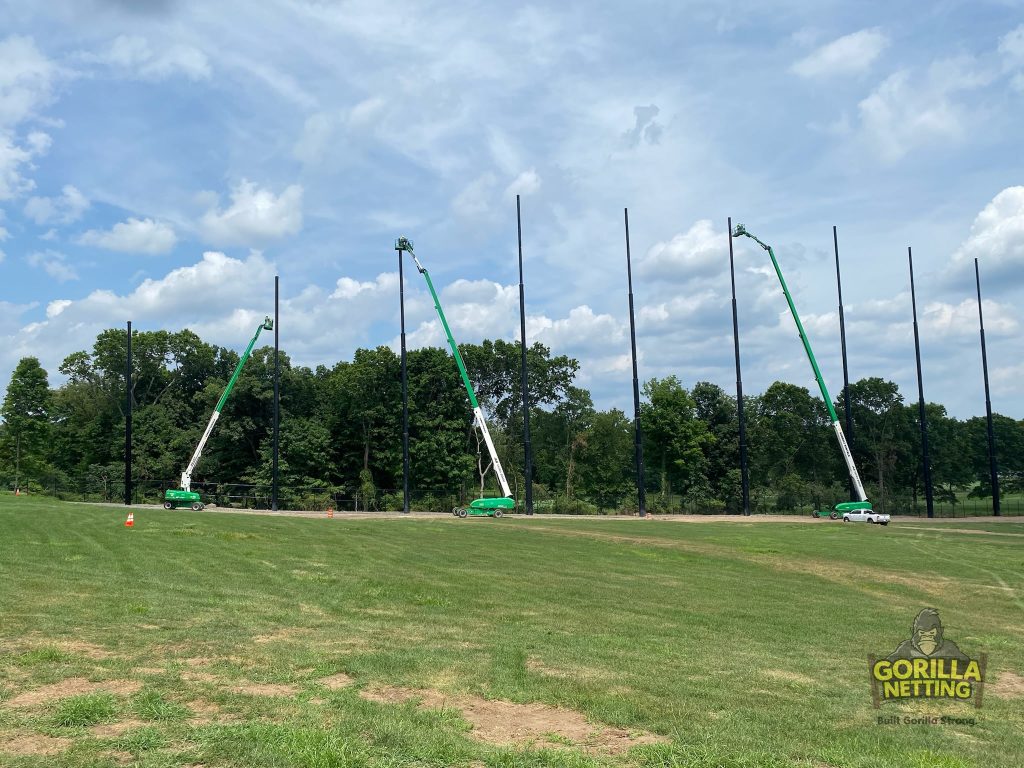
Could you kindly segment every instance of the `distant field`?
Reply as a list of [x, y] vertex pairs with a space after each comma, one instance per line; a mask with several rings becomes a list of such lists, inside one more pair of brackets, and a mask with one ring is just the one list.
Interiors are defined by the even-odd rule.
[[[692, 522], [539, 518], [314, 519], [136, 509], [136, 527], [124, 528], [124, 508], [82, 505], [0, 495], [0, 766], [337, 768], [349, 766], [613, 766], [844, 767], [964, 766], [1017, 768], [1024, 757], [1024, 522], [894, 520], [888, 528], [835, 522]], [[872, 707], [867, 656], [887, 654], [908, 637], [915, 613], [928, 606], [938, 608], [948, 635], [970, 654], [988, 653], [989, 665], [983, 708], [937, 702]], [[975, 725], [878, 725], [877, 717], [895, 715], [974, 717]]]

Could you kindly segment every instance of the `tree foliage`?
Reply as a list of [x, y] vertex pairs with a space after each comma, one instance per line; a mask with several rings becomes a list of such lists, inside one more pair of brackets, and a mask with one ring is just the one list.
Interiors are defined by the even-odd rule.
[[[125, 381], [126, 331], [114, 329], [101, 332], [90, 350], [69, 354], [60, 367], [65, 382], [51, 391], [38, 359], [25, 357], [14, 370], [0, 413], [0, 479], [11, 487], [16, 477], [45, 486], [60, 478], [82, 479], [112, 490], [123, 476], [123, 435], [127, 397], [132, 399], [134, 419], [134, 477], [138, 483], [167, 487], [177, 481], [239, 359], [237, 352], [205, 343], [191, 331], [134, 332], [131, 380]], [[386, 504], [402, 486], [401, 362], [393, 349], [358, 349], [350, 360], [314, 370], [293, 364], [285, 353], [280, 353], [281, 420], [279, 474], [283, 487], [328, 489], [357, 496], [365, 508]], [[535, 343], [527, 351], [535, 497], [560, 509], [636, 508], [633, 418], [619, 410], [597, 411], [589, 392], [575, 383], [579, 362]], [[734, 512], [740, 509], [739, 428], [735, 398], [713, 383], [699, 382], [688, 390], [675, 375], [647, 381], [640, 413], [649, 503], [654, 510], [691, 508]], [[846, 468], [832, 434], [825, 405], [805, 388], [776, 381], [761, 395], [744, 398], [752, 497], [759, 510], [810, 508], [848, 499]], [[408, 352], [409, 427], [412, 489], [439, 499], [499, 492], [492, 473], [478, 475], [491, 461], [475, 430], [470, 403], [448, 349], [424, 348]], [[887, 511], [904, 511], [923, 491], [917, 406], [905, 404], [895, 383], [867, 377], [849, 387], [854, 425], [851, 445], [871, 500]], [[241, 375], [194, 474], [196, 485], [223, 483], [271, 484], [272, 470], [274, 350], [256, 348]], [[460, 348], [505, 471], [518, 497], [525, 479], [519, 343], [496, 340]], [[934, 484], [938, 499], [959, 504], [965, 495], [991, 495], [984, 419], [954, 420], [940, 404], [927, 404]], [[1024, 490], [1024, 423], [997, 414], [994, 425], [1002, 490]]]

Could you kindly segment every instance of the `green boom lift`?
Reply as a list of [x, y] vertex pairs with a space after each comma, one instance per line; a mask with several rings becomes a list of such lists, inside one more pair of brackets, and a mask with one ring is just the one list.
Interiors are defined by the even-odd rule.
[[180, 482], [181, 490], [170, 489], [166, 490], [163, 506], [167, 509], [190, 507], [194, 510], [202, 510], [204, 506], [199, 493], [191, 491], [191, 483], [192, 475], [224, 406], [238, 379], [243, 368], [249, 357], [262, 330], [273, 330], [273, 322], [269, 316], [257, 327], [256, 332], [238, 363], [224, 391], [219, 400], [187, 467], [182, 473]]
[[476, 516], [486, 516], [501, 517], [505, 511], [514, 509], [515, 503], [502, 466], [498, 457], [483, 414], [470, 381], [463, 359], [449, 327], [428, 271], [418, 259], [414, 251], [412, 240], [402, 237], [396, 241], [395, 250], [407, 251], [412, 257], [418, 270], [424, 277], [434, 302], [435, 308], [447, 337], [448, 342], [456, 362], [473, 411], [475, 427], [479, 429], [489, 452], [493, 468], [504, 496], [474, 499], [468, 507], [457, 507], [452, 510], [457, 517]]
[[872, 510], [872, 505], [868, 500], [851, 452], [834, 407], [823, 377], [821, 373], [791, 296], [772, 248], [745, 229], [742, 224], [737, 224], [732, 236], [737, 238], [743, 236], [751, 238], [768, 252], [790, 309], [825, 403], [854, 488], [859, 497], [859, 501], [842, 502], [837, 504], [830, 510], [813, 512], [814, 517], [827, 516], [836, 520], [845, 512], [860, 510]]

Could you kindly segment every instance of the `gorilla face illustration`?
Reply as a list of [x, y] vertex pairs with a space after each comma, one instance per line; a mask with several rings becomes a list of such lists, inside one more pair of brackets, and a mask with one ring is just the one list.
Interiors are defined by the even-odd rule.
[[942, 626], [937, 611], [929, 608], [921, 611], [915, 619], [913, 627], [912, 643], [916, 649], [926, 656], [933, 654], [942, 644]]

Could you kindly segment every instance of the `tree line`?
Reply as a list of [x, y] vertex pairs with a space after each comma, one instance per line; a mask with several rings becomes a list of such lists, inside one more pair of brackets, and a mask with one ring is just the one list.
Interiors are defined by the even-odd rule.
[[[360, 508], [401, 508], [402, 424], [400, 358], [390, 348], [358, 349], [351, 360], [314, 368], [293, 365], [285, 353], [280, 353], [280, 486], [358, 500]], [[112, 329], [100, 333], [91, 350], [69, 354], [59, 368], [67, 381], [53, 389], [37, 358], [24, 357], [13, 372], [0, 413], [0, 482], [37, 492], [85, 484], [106, 487], [108, 497], [124, 476], [126, 330]], [[596, 410], [588, 390], [575, 385], [579, 362], [535, 342], [527, 351], [534, 493], [538, 511], [629, 511], [636, 508], [633, 419], [619, 409]], [[646, 381], [641, 409], [649, 511], [738, 512], [742, 504], [736, 399], [714, 383], [700, 381], [688, 389], [674, 376]], [[239, 358], [235, 351], [206, 343], [190, 330], [134, 332], [132, 338], [133, 478], [144, 489], [173, 488]], [[848, 499], [846, 473], [823, 403], [806, 388], [776, 381], [762, 394], [745, 398], [752, 506], [755, 511], [803, 511]], [[432, 509], [496, 490], [457, 369], [446, 348], [423, 348], [408, 352], [411, 476], [416, 508]], [[907, 405], [894, 382], [868, 377], [850, 385], [854, 453], [870, 498], [884, 511], [907, 513], [924, 494], [917, 404]], [[274, 353], [270, 346], [253, 351], [193, 477], [198, 487], [228, 482], [269, 489], [272, 473]], [[459, 346], [515, 495], [523, 500], [523, 441], [519, 343], [489, 341]], [[926, 404], [936, 499], [955, 504], [967, 496], [991, 496], [985, 418], [954, 419], [940, 403]], [[995, 424], [1002, 492], [1024, 491], [1024, 422], [996, 415]], [[841, 394], [835, 409], [842, 414], [845, 404]]]

